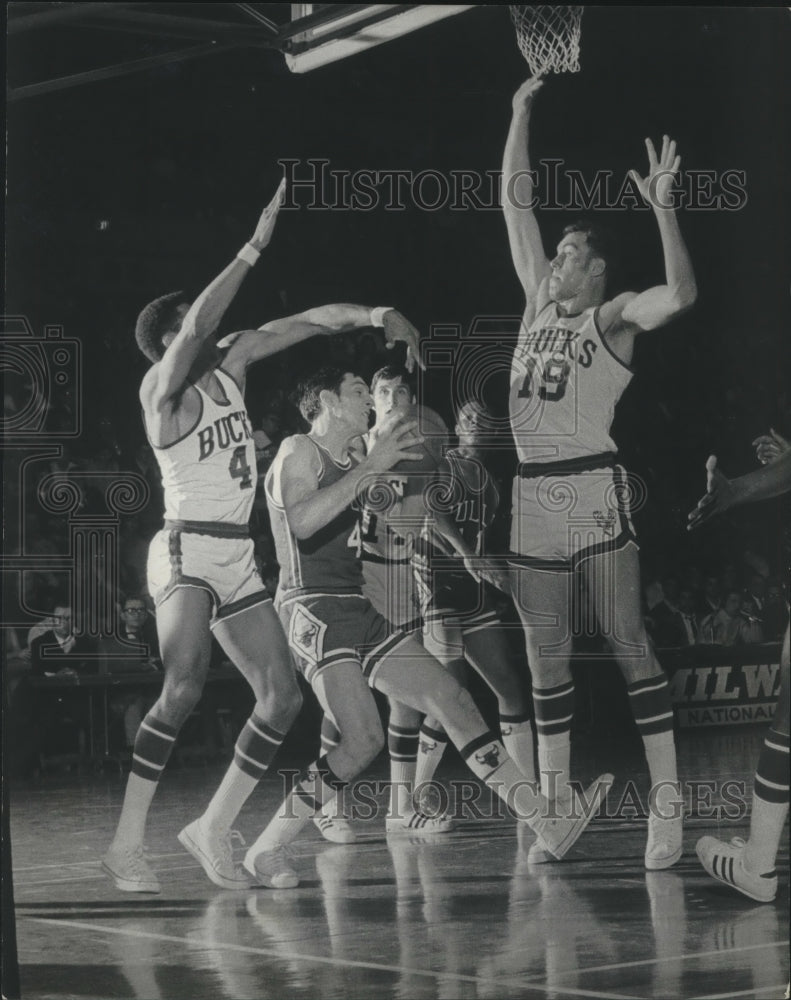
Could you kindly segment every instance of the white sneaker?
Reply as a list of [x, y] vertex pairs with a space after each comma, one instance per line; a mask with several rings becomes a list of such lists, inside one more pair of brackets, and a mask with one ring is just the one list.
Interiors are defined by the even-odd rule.
[[255, 880], [257, 884], [276, 889], [294, 888], [299, 885], [298, 875], [290, 865], [288, 853], [286, 846], [281, 844], [274, 846], [270, 849], [262, 851], [253, 856], [251, 848], [244, 857], [243, 867]]
[[193, 856], [201, 865], [209, 879], [215, 884], [229, 890], [251, 888], [250, 879], [240, 865], [234, 864], [233, 857], [232, 836], [244, 843], [238, 831], [231, 831], [223, 835], [209, 832], [203, 827], [199, 819], [186, 826], [178, 835], [178, 840]]
[[135, 848], [110, 848], [102, 860], [101, 865], [102, 870], [112, 879], [119, 890], [129, 892], [159, 893], [161, 889], [160, 883], [144, 857], [142, 846]]
[[530, 847], [527, 852], [527, 858], [528, 864], [544, 864], [554, 862], [556, 859], [539, 836]]
[[338, 844], [347, 844], [356, 843], [358, 838], [350, 823], [344, 816], [328, 816], [320, 813], [313, 817], [313, 822], [327, 841]]
[[706, 872], [714, 878], [734, 888], [748, 897], [759, 902], [772, 902], [777, 894], [778, 881], [775, 869], [762, 875], [747, 871], [743, 863], [745, 841], [740, 838], [733, 838], [729, 844], [710, 836], [705, 836], [697, 842], [696, 853]]
[[446, 816], [431, 817], [417, 811], [413, 811], [403, 816], [391, 817], [386, 818], [385, 828], [387, 834], [417, 833], [424, 834], [446, 834], [452, 832], [455, 828], [454, 821]]
[[564, 857], [584, 831], [601, 806], [615, 778], [610, 774], [602, 774], [584, 792], [584, 803], [578, 801], [578, 805], [568, 817], [541, 818], [531, 824], [541, 844], [541, 850], [545, 850], [558, 860]]
[[683, 816], [663, 818], [651, 810], [648, 820], [648, 836], [644, 859], [646, 870], [661, 870], [671, 867], [681, 858], [683, 851]]

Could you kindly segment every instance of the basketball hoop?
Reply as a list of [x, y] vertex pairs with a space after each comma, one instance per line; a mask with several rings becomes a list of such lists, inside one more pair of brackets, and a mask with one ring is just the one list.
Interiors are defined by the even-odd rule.
[[583, 6], [521, 5], [510, 5], [511, 17], [516, 29], [518, 45], [533, 75], [538, 78], [549, 72], [579, 72], [579, 47]]

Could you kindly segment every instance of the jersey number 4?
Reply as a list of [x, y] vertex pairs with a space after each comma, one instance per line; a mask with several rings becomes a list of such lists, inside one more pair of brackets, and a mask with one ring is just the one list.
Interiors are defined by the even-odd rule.
[[347, 547], [355, 548], [355, 554], [358, 559], [362, 557], [363, 547], [363, 543], [375, 544], [379, 540], [376, 532], [377, 522], [377, 516], [366, 509], [363, 514], [360, 520], [357, 521], [347, 541]]
[[247, 460], [247, 453], [246, 446], [242, 445], [234, 449], [228, 469], [231, 478], [240, 479], [239, 490], [251, 488], [252, 484], [252, 470], [250, 465]]

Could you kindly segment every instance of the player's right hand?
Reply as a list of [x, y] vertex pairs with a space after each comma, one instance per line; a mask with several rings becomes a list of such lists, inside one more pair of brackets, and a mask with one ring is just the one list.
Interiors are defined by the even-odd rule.
[[418, 420], [406, 420], [402, 413], [394, 412], [374, 427], [370, 435], [368, 456], [365, 461], [368, 467], [374, 472], [386, 472], [403, 460], [419, 460], [424, 456], [420, 450], [409, 450], [423, 443], [424, 438], [417, 433]]
[[784, 438], [773, 429], [770, 429], [769, 434], [762, 435], [755, 439], [752, 444], [756, 449], [756, 456], [761, 463], [765, 465], [774, 461], [791, 449], [791, 442]]
[[688, 531], [696, 528], [707, 521], [713, 516], [726, 510], [733, 505], [734, 497], [734, 492], [731, 482], [718, 470], [716, 456], [711, 455], [706, 463], [707, 479], [707, 492], [698, 502], [697, 506], [688, 516]]
[[277, 218], [279, 210], [284, 200], [285, 194], [286, 179], [283, 177], [273, 198], [263, 211], [259, 219], [253, 236], [249, 242], [256, 250], [260, 251], [266, 247], [271, 239]]
[[538, 91], [543, 85], [543, 79], [539, 77], [531, 77], [521, 85], [512, 98], [512, 105], [515, 110], [520, 110], [525, 107], [529, 107]]

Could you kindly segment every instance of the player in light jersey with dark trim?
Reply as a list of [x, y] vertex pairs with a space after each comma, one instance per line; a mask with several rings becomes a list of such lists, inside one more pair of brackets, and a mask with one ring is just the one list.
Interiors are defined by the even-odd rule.
[[285, 439], [267, 476], [267, 497], [281, 574], [276, 601], [296, 663], [313, 688], [325, 713], [335, 720], [341, 733], [339, 744], [311, 765], [245, 856], [243, 865], [258, 881], [284, 888], [298, 885], [298, 877], [286, 860], [284, 849], [317, 812], [372, 761], [384, 745], [381, 723], [371, 688], [422, 713], [438, 717], [474, 773], [507, 801], [560, 858], [580, 835], [609, 788], [611, 776], [603, 776], [588, 789], [587, 804], [556, 818], [545, 815], [549, 805], [521, 774], [498, 738], [492, 734], [466, 691], [412, 637], [393, 628], [362, 595], [361, 549], [352, 516], [356, 499], [383, 474], [403, 460], [422, 458], [421, 453], [408, 450], [423, 440], [412, 435], [415, 423], [395, 414], [377, 427], [367, 455], [358, 461], [351, 455], [352, 442], [367, 431], [372, 400], [366, 383], [355, 375], [325, 368], [302, 383], [299, 407], [311, 431]]
[[[424, 623], [424, 645], [462, 684], [466, 675], [466, 662], [470, 663], [491, 688], [498, 701], [500, 729], [504, 744], [524, 775], [531, 780], [536, 777], [533, 728], [529, 695], [515, 669], [502, 629], [503, 623], [494, 599], [493, 586], [511, 595], [507, 573], [487, 563], [486, 534], [493, 522], [500, 503], [499, 489], [486, 466], [484, 441], [493, 428], [493, 416], [483, 403], [470, 400], [459, 408], [455, 429], [459, 445], [447, 451], [439, 472], [453, 486], [448, 488], [450, 508], [441, 523], [431, 514], [425, 520], [414, 561]], [[421, 726], [416, 781], [417, 788], [432, 780], [447, 745], [447, 736], [435, 720], [426, 718]], [[448, 532], [448, 519], [457, 531]]]
[[283, 184], [259, 220], [252, 239], [191, 306], [180, 292], [165, 295], [145, 308], [137, 321], [137, 343], [152, 363], [139, 391], [145, 427], [161, 468], [165, 493], [165, 526], [151, 541], [148, 565], [149, 590], [157, 606], [157, 626], [165, 676], [162, 691], [138, 729], [120, 820], [102, 867], [121, 891], [160, 892], [159, 881], [142, 854], [149, 807], [179, 730], [201, 697], [209, 665], [212, 633], [251, 686], [257, 698], [253, 712], [239, 736], [231, 765], [203, 815], [183, 829], [178, 837], [216, 885], [230, 889], [248, 887], [250, 877], [232, 860], [231, 825], [272, 759], [302, 704], [286, 641], [254, 562], [254, 551], [247, 524], [255, 494], [256, 472], [254, 443], [243, 396], [247, 366], [313, 336], [370, 326], [374, 321], [384, 326], [387, 342], [408, 337], [416, 345], [416, 332], [392, 309], [384, 322], [367, 307], [346, 305], [327, 306], [268, 323], [259, 330], [235, 333], [217, 345], [214, 333], [247, 273], [270, 240], [283, 194]]
[[[664, 252], [665, 283], [639, 294], [628, 292], [607, 300], [608, 253], [597, 227], [587, 223], [567, 227], [552, 260], [547, 259], [533, 209], [533, 191], [528, 152], [528, 128], [534, 97], [543, 82], [531, 78], [517, 90], [504, 157], [504, 210], [513, 262], [526, 296], [526, 306], [511, 369], [510, 416], [520, 465], [513, 489], [512, 590], [524, 628], [532, 675], [540, 768], [545, 792], [563, 798], [568, 788], [573, 687], [570, 669], [573, 572], [583, 574], [600, 624], [627, 683], [634, 716], [642, 736], [653, 786], [645, 861], [649, 870], [669, 867], [682, 853], [682, 804], [678, 785], [671, 702], [666, 679], [646, 636], [641, 610], [638, 551], [629, 515], [629, 482], [617, 462], [610, 429], [615, 406], [630, 379], [634, 339], [640, 332], [660, 328], [691, 307], [697, 294], [691, 262], [672, 205], [671, 191], [680, 163], [675, 144], [665, 136], [659, 156], [648, 139], [649, 173], [644, 179], [632, 172], [632, 184], [654, 211]], [[547, 858], [539, 843], [530, 852], [535, 862]]]

